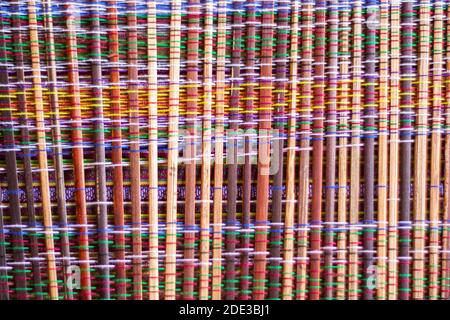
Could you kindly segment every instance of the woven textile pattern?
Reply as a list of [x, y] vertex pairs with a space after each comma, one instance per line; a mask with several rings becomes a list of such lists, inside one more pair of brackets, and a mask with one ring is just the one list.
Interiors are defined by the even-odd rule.
[[0, 5], [0, 299], [328, 299], [450, 299], [450, 1], [426, 0], [75, 0], [1, 0]]

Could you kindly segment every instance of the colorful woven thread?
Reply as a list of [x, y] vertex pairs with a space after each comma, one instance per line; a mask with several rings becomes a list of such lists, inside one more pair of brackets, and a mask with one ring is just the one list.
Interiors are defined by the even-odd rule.
[[111, 0], [6, 0], [0, 2], [0, 299], [446, 299], [450, 298], [450, 4], [449, 0]]

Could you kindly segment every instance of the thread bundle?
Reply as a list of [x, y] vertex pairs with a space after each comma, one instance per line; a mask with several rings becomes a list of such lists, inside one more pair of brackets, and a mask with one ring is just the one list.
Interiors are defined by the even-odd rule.
[[448, 299], [450, 294], [450, 112], [450, 10], [449, 1], [411, 0], [304, 0], [126, 0], [111, 1], [13, 0], [0, 2], [0, 299]]

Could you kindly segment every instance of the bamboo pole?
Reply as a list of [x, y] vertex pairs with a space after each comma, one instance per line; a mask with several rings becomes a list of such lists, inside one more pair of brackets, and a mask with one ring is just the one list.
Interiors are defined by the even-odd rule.
[[251, 263], [250, 257], [251, 249], [251, 235], [250, 231], [251, 215], [251, 207], [252, 169], [253, 154], [257, 151], [252, 149], [252, 143], [254, 139], [254, 123], [253, 118], [255, 113], [257, 113], [255, 106], [255, 87], [257, 84], [255, 77], [256, 71], [256, 52], [255, 48], [256, 40], [256, 4], [254, 0], [248, 0], [246, 3], [247, 11], [246, 9], [245, 64], [245, 71], [242, 73], [245, 80], [245, 93], [241, 99], [244, 105], [243, 135], [244, 145], [244, 155], [238, 155], [238, 161], [244, 158], [243, 174], [242, 178], [243, 182], [242, 207], [242, 223], [240, 251], [241, 257], [240, 262], [241, 266], [240, 275], [240, 294], [239, 299], [248, 301], [251, 297], [250, 285], [251, 287], [250, 272]]
[[441, 179], [442, 125], [442, 114], [443, 94], [442, 73], [444, 64], [442, 59], [443, 51], [443, 23], [444, 15], [442, 2], [435, 2], [434, 7], [433, 18], [434, 22], [433, 27], [433, 36], [434, 38], [432, 52], [433, 56], [432, 69], [432, 94], [431, 103], [432, 107], [431, 130], [431, 153], [430, 184], [429, 211], [430, 211], [429, 242], [428, 295], [429, 299], [435, 300], [440, 298], [439, 287], [440, 283], [439, 274], [440, 267], [439, 266], [440, 261], [439, 257], [440, 243], [439, 234], [440, 212], [440, 187]]
[[[62, 150], [62, 144], [59, 95], [58, 95], [54, 35], [52, 5], [51, 0], [45, 0], [44, 5], [44, 24], [46, 31], [46, 40], [47, 46], [46, 50], [49, 86], [49, 102], [53, 116], [52, 117], [53, 130], [52, 135], [53, 141], [53, 161], [56, 173], [55, 182], [57, 197], [57, 210], [58, 214], [59, 230], [63, 270], [63, 278], [66, 282], [71, 272], [70, 273], [71, 261], [71, 251], [69, 243], [66, 197], [66, 192], [63, 161]], [[70, 286], [64, 284], [64, 297], [69, 300], [73, 299], [74, 292]]]
[[354, 1], [353, 8], [353, 24], [352, 26], [354, 35], [352, 41], [353, 52], [352, 63], [352, 97], [351, 106], [352, 112], [350, 124], [351, 139], [350, 162], [350, 186], [349, 221], [348, 258], [347, 299], [354, 300], [358, 300], [359, 280], [358, 274], [359, 270], [359, 253], [360, 249], [359, 240], [359, 229], [358, 225], [359, 221], [360, 193], [360, 181], [361, 137], [362, 132], [361, 128], [362, 92], [362, 36], [362, 16], [361, 1]]
[[129, 151], [130, 171], [131, 189], [132, 245], [133, 300], [143, 300], [142, 270], [142, 243], [141, 226], [142, 222], [141, 211], [141, 185], [140, 154], [140, 136], [139, 113], [138, 66], [137, 68], [138, 58], [138, 45], [136, 1], [127, 1], [127, 37], [128, 81], [128, 91], [129, 131]]
[[98, 264], [100, 280], [99, 281], [99, 294], [102, 299], [110, 299], [110, 285], [108, 232], [107, 201], [106, 178], [105, 134], [104, 115], [104, 103], [102, 83], [102, 60], [101, 53], [99, 9], [101, 8], [97, 0], [92, 0], [93, 9], [91, 13], [93, 38], [92, 66], [93, 102], [95, 122], [95, 136], [96, 146], [95, 150], [96, 160], [97, 202], [98, 200], [97, 209], [98, 241]]
[[272, 199], [272, 210], [270, 244], [270, 256], [269, 285], [268, 299], [280, 299], [281, 287], [280, 281], [281, 275], [281, 251], [283, 238], [282, 237], [283, 196], [284, 176], [284, 152], [285, 130], [286, 124], [285, 120], [287, 103], [286, 98], [288, 92], [287, 87], [287, 65], [289, 61], [287, 52], [289, 40], [289, 1], [279, 1], [277, 12], [277, 27], [276, 36], [277, 46], [275, 59], [274, 59], [276, 71], [276, 87], [274, 91], [274, 127], [277, 132], [274, 132], [275, 145], [273, 153], [272, 163], [275, 167], [275, 174], [273, 178]]
[[339, 72], [340, 76], [339, 87], [339, 101], [338, 112], [339, 120], [338, 173], [338, 195], [336, 233], [337, 250], [335, 263], [336, 267], [336, 299], [341, 300], [345, 299], [346, 293], [347, 252], [347, 229], [348, 201], [347, 197], [348, 185], [348, 137], [350, 137], [349, 130], [349, 119], [351, 106], [350, 103], [351, 94], [350, 89], [351, 84], [349, 67], [351, 56], [349, 49], [351, 25], [350, 22], [350, 2], [345, 2], [342, 9], [341, 17], [339, 20], [339, 30], [341, 30], [339, 37], [339, 51], [341, 55], [339, 63]]
[[45, 118], [43, 102], [40, 57], [38, 38], [36, 8], [35, 0], [28, 1], [28, 18], [30, 26], [30, 38], [31, 62], [33, 77], [33, 85], [35, 104], [35, 108], [37, 132], [38, 155], [40, 174], [41, 198], [45, 242], [48, 273], [48, 287], [50, 299], [54, 300], [58, 299], [58, 287], [55, 256], [51, 204], [49, 190], [48, 161], [46, 147]]
[[240, 109], [240, 105], [241, 75], [240, 70], [241, 66], [242, 36], [243, 33], [242, 28], [242, 12], [243, 0], [236, 0], [232, 1], [233, 9], [232, 24], [231, 28], [232, 36], [231, 61], [231, 75], [229, 79], [231, 83], [231, 89], [229, 107], [229, 129], [227, 132], [227, 197], [226, 222], [225, 231], [226, 238], [225, 243], [225, 271], [225, 300], [235, 300], [237, 296], [235, 281], [236, 279], [236, 259], [238, 254], [236, 252], [236, 236], [238, 227], [236, 217], [237, 189], [237, 164], [238, 160], [237, 155], [239, 121], [238, 117]]
[[124, 190], [122, 152], [122, 134], [121, 130], [122, 120], [122, 116], [120, 100], [120, 83], [119, 60], [119, 32], [118, 19], [117, 0], [109, 2], [108, 10], [109, 20], [109, 36], [110, 40], [109, 51], [109, 57], [111, 66], [110, 73], [110, 80], [111, 86], [110, 99], [112, 115], [111, 126], [112, 153], [113, 179], [113, 198], [115, 238], [114, 262], [115, 266], [115, 292], [117, 299], [122, 300], [127, 299], [127, 294], [125, 249], [124, 208]]
[[269, 189], [270, 159], [271, 150], [270, 143], [271, 139], [272, 105], [273, 100], [272, 93], [273, 89], [272, 80], [272, 71], [273, 51], [272, 47], [273, 37], [273, 27], [274, 17], [273, 10], [274, 4], [273, 0], [265, 0], [262, 2], [261, 45], [261, 62], [260, 73], [261, 79], [260, 83], [259, 110], [258, 155], [257, 191], [256, 202], [255, 237], [253, 291], [253, 298], [257, 300], [264, 299], [266, 295], [267, 236], [268, 218], [268, 209], [269, 205], [268, 200]]
[[[290, 96], [287, 101], [288, 105], [287, 144], [286, 177], [286, 204], [284, 226], [283, 282], [282, 299], [287, 300], [292, 300], [295, 295], [293, 292], [294, 284], [293, 274], [294, 268], [294, 245], [295, 233], [294, 229], [295, 197], [295, 154], [296, 136], [295, 138], [296, 126], [297, 96], [298, 52], [299, 8], [299, 4], [297, 0], [291, 1], [291, 22], [290, 39], [289, 86]], [[300, 288], [304, 288], [306, 282], [302, 282]]]
[[[72, 107], [71, 124], [73, 129], [72, 133], [73, 149], [73, 166], [75, 178], [76, 198], [76, 211], [79, 247], [79, 261], [81, 272], [81, 299], [92, 300], [91, 275], [91, 264], [89, 248], [88, 225], [85, 186], [85, 171], [83, 149], [82, 118], [80, 92], [80, 84], [78, 62], [77, 39], [77, 32], [76, 28], [77, 18], [75, 15], [77, 9], [72, 2], [65, 6], [67, 34], [67, 52], [69, 65], [68, 76], [70, 87], [70, 94]], [[37, 67], [33, 70], [38, 70], [41, 68]], [[50, 203], [50, 199], [48, 199], [48, 206]]]
[[[36, 219], [35, 206], [33, 192], [33, 183], [31, 159], [31, 154], [28, 150], [30, 146], [29, 121], [28, 115], [32, 113], [28, 109], [26, 101], [26, 96], [24, 88], [17, 87], [16, 95], [18, 110], [21, 115], [20, 119], [21, 131], [21, 152], [24, 154], [23, 159], [23, 170], [25, 178], [26, 207], [28, 223], [31, 228], [35, 228], [37, 220]], [[39, 300], [43, 299], [41, 272], [41, 258], [39, 256], [38, 240], [36, 231], [28, 231], [29, 235], [30, 250], [32, 270], [32, 282], [33, 298]], [[19, 83], [25, 83], [25, 75], [22, 34], [21, 20], [19, 16], [14, 14], [12, 20], [12, 25], [17, 31], [12, 35], [15, 54], [15, 60], [16, 78]], [[20, 3], [11, 0], [12, 9], [19, 14], [20, 11]]]
[[418, 104], [415, 127], [416, 132], [415, 141], [414, 182], [414, 216], [413, 229], [414, 237], [413, 246], [414, 250], [413, 255], [413, 268], [412, 299], [424, 299], [425, 295], [425, 282], [424, 278], [425, 272], [425, 241], [426, 219], [427, 205], [426, 207], [427, 193], [427, 159], [428, 105], [428, 88], [430, 48], [429, 42], [430, 30], [430, 4], [428, 0], [420, 0], [419, 19], [418, 70]]
[[220, 300], [222, 296], [222, 248], [223, 244], [222, 211], [223, 207], [222, 203], [223, 189], [222, 191], [223, 181], [223, 153], [224, 131], [225, 88], [226, 34], [227, 13], [226, 0], [219, 0], [217, 10], [218, 21], [217, 32], [217, 49], [216, 72], [216, 90], [215, 119], [216, 121], [214, 139], [215, 137], [214, 172], [213, 219], [212, 268], [212, 300]]
[[211, 129], [212, 109], [213, 65], [213, 2], [208, 0], [205, 6], [205, 17], [204, 30], [205, 34], [204, 45], [204, 72], [203, 89], [204, 93], [203, 114], [203, 125], [202, 148], [201, 188], [200, 228], [200, 246], [199, 250], [200, 260], [199, 291], [199, 300], [209, 300], [209, 280], [210, 232], [210, 211], [211, 203], [210, 196], [211, 190], [210, 186], [211, 172], [211, 140], [212, 134]]
[[[298, 209], [298, 221], [299, 229], [297, 239], [297, 260], [296, 299], [304, 300], [309, 290], [309, 298], [317, 300], [320, 296], [320, 275], [321, 219], [320, 215], [321, 207], [317, 199], [321, 196], [322, 174], [322, 142], [314, 143], [313, 150], [313, 199], [312, 216], [310, 221], [308, 216], [309, 196], [311, 133], [311, 106], [313, 102], [320, 111], [323, 106], [323, 92], [313, 99], [312, 94], [312, 84], [314, 80], [312, 76], [313, 42], [312, 38], [314, 15], [318, 26], [314, 32], [320, 36], [316, 38], [319, 44], [318, 50], [324, 50], [323, 45], [320, 41], [324, 40], [326, 15], [325, 8], [325, 3], [321, 1], [316, 2], [320, 9], [314, 12], [313, 1], [302, 3], [300, 18], [302, 22], [301, 29], [301, 68], [299, 81], [300, 89], [299, 131], [300, 136], [299, 149], [299, 174]], [[314, 93], [321, 92], [324, 72], [323, 60], [319, 53], [314, 61], [318, 70], [317, 74], [319, 78]], [[309, 283], [307, 283], [308, 250], [310, 244]], [[311, 239], [308, 244], [308, 234]]]
[[378, 113], [378, 128], [379, 132], [378, 139], [378, 186], [377, 221], [376, 244], [377, 248], [376, 267], [376, 278], [368, 285], [375, 286], [373, 297], [379, 300], [386, 300], [387, 266], [388, 219], [387, 212], [388, 208], [387, 204], [388, 194], [388, 136], [389, 138], [388, 125], [389, 91], [389, 1], [382, 0], [380, 4], [379, 17], [379, 54], [380, 58], [379, 63], [379, 85], [378, 92], [379, 96]]
[[415, 54], [413, 45], [415, 28], [413, 21], [415, 15], [415, 11], [411, 2], [402, 2], [401, 13], [402, 18], [401, 23], [401, 59], [400, 63], [401, 67], [401, 75], [400, 82], [401, 90], [400, 94], [401, 98], [400, 105], [401, 138], [400, 153], [400, 201], [399, 224], [399, 253], [398, 257], [400, 266], [399, 269], [399, 299], [406, 300], [410, 298], [410, 233], [411, 227], [410, 223], [411, 201], [411, 155], [412, 115], [414, 89], [411, 85], [415, 77], [414, 69], [415, 63]]
[[[340, 119], [338, 119], [338, 113], [340, 116], [339, 77], [339, 64], [338, 60], [339, 50], [339, 14], [337, 1], [331, 1], [327, 4], [330, 11], [327, 20], [327, 26], [329, 43], [328, 50], [329, 54], [326, 62], [328, 75], [326, 80], [319, 79], [315, 80], [324, 87], [323, 83], [327, 81], [328, 85], [320, 91], [316, 90], [314, 97], [326, 93], [326, 99], [321, 97], [322, 101], [313, 105], [318, 109], [323, 103], [326, 107], [325, 129], [323, 119], [324, 114], [321, 109], [315, 117], [319, 123], [313, 130], [326, 132], [326, 147], [325, 198], [325, 220], [323, 224], [323, 250], [324, 262], [322, 275], [323, 287], [323, 298], [329, 300], [333, 299], [334, 273], [333, 265], [334, 263], [333, 251], [334, 243], [334, 235], [333, 224], [335, 217], [336, 208], [335, 204], [336, 192], [336, 140], [339, 136], [340, 124]], [[340, 185], [338, 179], [338, 215], [344, 206], [342, 196], [342, 189], [345, 193], [345, 186]], [[313, 197], [313, 202], [312, 207], [320, 207], [322, 191], [320, 187], [317, 197]], [[316, 50], [319, 57], [324, 56], [324, 52], [326, 48], [325, 44], [319, 44]], [[316, 69], [319, 76], [325, 74], [325, 66], [320, 66]], [[315, 160], [313, 155], [313, 167], [317, 162], [321, 170], [323, 160]], [[315, 222], [314, 214], [321, 220], [321, 209], [312, 215]], [[314, 140], [313, 144], [320, 144], [323, 138], [319, 136], [318, 138]], [[322, 35], [320, 35], [318, 41], [323, 41]], [[345, 174], [345, 170], [339, 174]], [[342, 164], [338, 163], [340, 169]], [[319, 157], [322, 158], [322, 151]], [[343, 178], [339, 175], [340, 181]]]
[[147, 32], [148, 74], [149, 87], [148, 88], [149, 94], [148, 98], [149, 110], [148, 116], [149, 122], [149, 153], [148, 157], [149, 173], [149, 268], [149, 300], [159, 300], [159, 264], [158, 217], [158, 76], [157, 72], [158, 68], [157, 57], [157, 36], [156, 5], [155, 1], [149, 1], [147, 5], [148, 7], [148, 16], [147, 20], [148, 26]]
[[390, 136], [389, 147], [389, 192], [388, 207], [389, 211], [388, 216], [389, 223], [388, 228], [388, 269], [387, 280], [388, 282], [387, 295], [388, 300], [396, 300], [398, 295], [398, 226], [399, 192], [399, 143], [400, 111], [399, 107], [400, 65], [400, 2], [391, 4], [390, 15], [390, 37], [391, 41], [390, 52], [390, 71], [389, 75], [390, 95], [390, 106], [389, 110], [390, 114], [389, 131]]
[[167, 222], [166, 233], [165, 282], [165, 294], [164, 296], [166, 300], [174, 300], [176, 297], [176, 243], [177, 201], [177, 181], [178, 159], [178, 126], [180, 86], [180, 55], [181, 41], [180, 37], [181, 29], [181, 0], [172, 0], [171, 5], [170, 30], [170, 62], [169, 77], [170, 81], [169, 88], [169, 126], [168, 131], [169, 135], [168, 146], [169, 150], [167, 160], [168, 176], [167, 181], [166, 224]]

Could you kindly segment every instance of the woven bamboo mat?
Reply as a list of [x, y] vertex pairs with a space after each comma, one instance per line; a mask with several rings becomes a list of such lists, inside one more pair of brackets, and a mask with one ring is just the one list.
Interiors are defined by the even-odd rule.
[[328, 299], [449, 299], [450, 291], [450, 0], [117, 0], [1, 0], [0, 5], [0, 299]]

